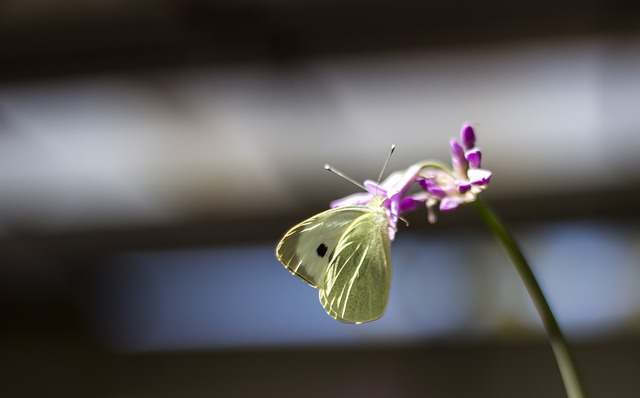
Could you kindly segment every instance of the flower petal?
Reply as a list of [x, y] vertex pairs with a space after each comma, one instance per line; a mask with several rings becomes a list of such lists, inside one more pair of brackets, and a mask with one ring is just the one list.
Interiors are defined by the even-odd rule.
[[366, 205], [372, 200], [373, 196], [369, 193], [356, 193], [339, 199], [335, 200], [330, 203], [330, 207], [334, 208], [346, 206], [361, 205]]
[[441, 200], [440, 205], [440, 211], [447, 212], [447, 211], [451, 211], [457, 208], [459, 206], [458, 205], [462, 203], [462, 199], [459, 197], [446, 197]]
[[467, 149], [473, 148], [475, 145], [476, 136], [472, 126], [467, 123], [462, 126], [461, 131], [461, 139], [463, 146]]
[[[400, 178], [397, 179], [394, 186], [388, 188], [390, 192], [394, 192], [392, 195], [400, 194], [398, 195], [403, 196], [415, 182], [420, 172], [423, 167], [423, 163], [415, 163], [407, 168], [404, 172], [400, 173]], [[394, 173], [387, 178], [390, 180]], [[385, 189], [388, 185], [384, 185]]]
[[460, 194], [464, 194], [470, 190], [472, 185], [471, 182], [467, 181], [457, 181], [456, 184], [457, 189]]
[[480, 168], [481, 158], [481, 151], [477, 148], [473, 148], [465, 153], [465, 157], [466, 159], [469, 163], [470, 168]]
[[485, 185], [489, 183], [492, 174], [491, 171], [483, 169], [470, 169], [467, 171], [467, 175], [472, 185]]
[[371, 195], [376, 196], [382, 196], [386, 198], [387, 198], [388, 194], [387, 190], [377, 183], [371, 180], [365, 180], [363, 184], [365, 188]]
[[392, 188], [396, 187], [400, 182], [404, 173], [401, 171], [394, 171], [378, 185], [388, 190], [392, 190]]
[[456, 175], [460, 177], [465, 173], [468, 167], [467, 162], [465, 158], [464, 149], [460, 143], [454, 139], [450, 139], [450, 148], [452, 160], [452, 165]]
[[425, 205], [426, 201], [428, 200], [428, 196], [425, 192], [421, 192], [404, 198], [400, 203], [399, 210], [401, 214], [413, 211]]
[[435, 178], [419, 178], [418, 182], [422, 189], [434, 196], [438, 198], [443, 198], [441, 197], [447, 196], [445, 190], [439, 185], [435, 182]]

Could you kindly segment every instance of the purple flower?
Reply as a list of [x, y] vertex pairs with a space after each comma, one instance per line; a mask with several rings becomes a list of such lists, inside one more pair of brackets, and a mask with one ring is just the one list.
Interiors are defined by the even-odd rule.
[[[451, 139], [450, 146], [452, 161], [452, 170], [436, 162], [427, 161], [415, 163], [405, 170], [394, 172], [382, 182], [378, 183], [368, 180], [363, 183], [367, 192], [354, 194], [331, 202], [331, 208], [354, 205], [366, 205], [378, 200], [387, 211], [390, 219], [389, 232], [390, 240], [394, 239], [398, 220], [401, 215], [426, 205], [430, 223], [436, 223], [435, 207], [439, 204], [439, 210], [445, 212], [455, 210], [459, 205], [475, 201], [478, 194], [485, 189], [491, 178], [491, 172], [481, 168], [481, 150], [475, 146], [476, 138], [474, 130], [470, 124], [463, 124], [461, 131], [461, 140]], [[415, 185], [421, 188], [419, 192], [407, 195], [410, 188]]]
[[453, 170], [437, 167], [424, 167], [417, 179], [418, 184], [427, 194], [426, 204], [429, 212], [429, 219], [433, 224], [436, 220], [434, 208], [439, 202], [439, 210], [445, 212], [455, 210], [460, 204], [469, 203], [475, 201], [478, 194], [485, 189], [491, 178], [491, 171], [481, 168], [481, 150], [474, 146], [476, 140], [475, 133], [471, 125], [465, 123], [461, 130], [461, 142], [451, 138], [450, 145]]

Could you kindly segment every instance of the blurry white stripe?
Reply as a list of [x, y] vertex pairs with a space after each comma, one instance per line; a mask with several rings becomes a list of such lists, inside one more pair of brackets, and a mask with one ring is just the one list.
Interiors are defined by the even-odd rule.
[[639, 166], [640, 140], [631, 139], [640, 128], [640, 120], [632, 105], [640, 102], [640, 66], [636, 52], [640, 40], [624, 42], [601, 39], [557, 42], [514, 43], [502, 46], [377, 57], [310, 60], [284, 72], [265, 67], [180, 71], [141, 78], [117, 77], [0, 88], [0, 216], [13, 221], [57, 228], [119, 222], [150, 222], [184, 216], [194, 211], [247, 212], [275, 211], [296, 204], [302, 191], [326, 195], [326, 202], [351, 190], [320, 168], [326, 163], [333, 164], [359, 180], [374, 178], [391, 142], [399, 146], [389, 168], [400, 168], [424, 157], [448, 158], [448, 138], [456, 135], [463, 120], [475, 122], [486, 166], [495, 172], [490, 195], [521, 195], [530, 191], [572, 190], [599, 184], [622, 184]]

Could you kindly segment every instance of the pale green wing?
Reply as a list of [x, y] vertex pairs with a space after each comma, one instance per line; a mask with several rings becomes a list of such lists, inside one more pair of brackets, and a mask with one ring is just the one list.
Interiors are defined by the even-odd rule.
[[316, 288], [322, 288], [324, 284], [324, 276], [335, 248], [343, 234], [352, 223], [366, 212], [370, 212], [371, 208], [367, 206], [348, 206], [325, 211], [304, 221], [290, 229], [279, 243], [276, 249], [277, 257], [289, 271], [301, 278]]
[[390, 242], [388, 231], [388, 219], [382, 208], [370, 208], [370, 212], [362, 214], [345, 229], [330, 260], [325, 276], [324, 286], [319, 293], [321, 303], [330, 316], [344, 322], [359, 323], [372, 321], [382, 316], [386, 308], [389, 294], [391, 277]]

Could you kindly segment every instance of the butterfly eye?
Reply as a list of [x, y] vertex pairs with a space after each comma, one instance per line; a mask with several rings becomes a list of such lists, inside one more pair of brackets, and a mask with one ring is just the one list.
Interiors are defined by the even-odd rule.
[[324, 257], [328, 249], [326, 245], [323, 243], [322, 243], [317, 247], [316, 251], [319, 257]]

